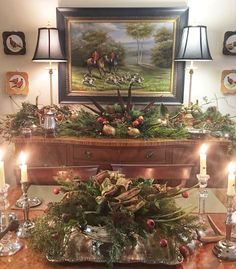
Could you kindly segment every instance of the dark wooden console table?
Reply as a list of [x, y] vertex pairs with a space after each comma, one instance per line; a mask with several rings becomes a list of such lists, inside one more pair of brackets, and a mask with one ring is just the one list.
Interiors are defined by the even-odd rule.
[[129, 139], [90, 138], [86, 137], [79, 138], [75, 137], [67, 137], [47, 138], [34, 136], [30, 138], [16, 137], [12, 140], [15, 145], [15, 151], [16, 157], [24, 149], [29, 155], [28, 163], [30, 167], [74, 166], [79, 165], [100, 165], [105, 167], [111, 163], [122, 164], [193, 164], [190, 183], [196, 182], [196, 175], [199, 171], [199, 151], [200, 147], [203, 142], [209, 145], [207, 156], [207, 171], [210, 176], [209, 187], [226, 187], [226, 181], [227, 152], [230, 141], [226, 140], [213, 139], [205, 140], [173, 140], [155, 139], [151, 140]]

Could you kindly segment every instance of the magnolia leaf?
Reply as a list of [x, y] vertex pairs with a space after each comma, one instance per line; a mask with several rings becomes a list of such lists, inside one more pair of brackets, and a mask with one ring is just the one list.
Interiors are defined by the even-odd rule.
[[126, 209], [132, 212], [136, 212], [137, 211], [145, 205], [147, 203], [143, 200], [142, 200], [136, 204], [124, 207], [126, 208]]
[[102, 204], [103, 202], [106, 198], [101, 196], [97, 196], [95, 199], [97, 203], [98, 204]]
[[140, 188], [135, 187], [130, 190], [122, 193], [119, 196], [115, 197], [118, 201], [123, 201], [128, 200], [134, 197], [139, 194], [140, 190]]
[[109, 186], [113, 185], [108, 177], [106, 177], [102, 183], [101, 185], [101, 189], [104, 189], [108, 187]]
[[127, 192], [129, 185], [132, 181], [123, 177], [119, 177], [117, 180], [116, 185], [121, 186], [123, 186]]

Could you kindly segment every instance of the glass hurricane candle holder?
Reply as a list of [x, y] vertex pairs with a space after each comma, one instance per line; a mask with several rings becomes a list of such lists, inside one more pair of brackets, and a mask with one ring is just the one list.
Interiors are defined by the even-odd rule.
[[195, 175], [197, 176], [199, 185], [199, 194], [198, 211], [200, 219], [203, 223], [207, 221], [206, 212], [206, 200], [208, 196], [208, 192], [207, 187], [208, 181], [210, 177], [210, 176], [206, 174], [206, 175], [199, 174]]
[[0, 241], [0, 256], [10, 256], [14, 254], [19, 251], [22, 247], [22, 244], [16, 240], [12, 238], [11, 234], [7, 233], [10, 221], [11, 216], [8, 212], [9, 203], [7, 199], [8, 192], [9, 186], [8, 184], [4, 184], [6, 185], [0, 189], [0, 232], [3, 236]]
[[233, 225], [234, 224], [233, 221], [232, 217], [233, 215], [233, 204], [234, 196], [232, 195], [227, 195], [227, 213], [225, 225], [226, 225], [226, 234], [225, 239], [221, 240], [215, 245], [213, 249], [213, 253], [219, 258], [223, 260], [235, 261], [236, 259], [236, 243], [232, 241], [231, 236]]

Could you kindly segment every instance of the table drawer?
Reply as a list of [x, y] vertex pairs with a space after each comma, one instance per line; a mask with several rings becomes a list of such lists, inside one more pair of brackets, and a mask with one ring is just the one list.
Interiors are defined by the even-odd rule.
[[130, 150], [126, 148], [127, 149], [122, 149], [120, 150], [120, 154], [119, 163], [164, 163], [168, 162], [168, 157], [166, 153], [166, 149], [164, 148], [157, 149], [149, 148], [141, 149], [143, 148], [134, 148], [130, 149]]
[[117, 158], [119, 154], [119, 150], [112, 148], [103, 148], [85, 147], [74, 147], [73, 150], [73, 165], [77, 165], [79, 163], [87, 164], [94, 163], [100, 164], [103, 163], [109, 163], [109, 164], [115, 161], [117, 162]]

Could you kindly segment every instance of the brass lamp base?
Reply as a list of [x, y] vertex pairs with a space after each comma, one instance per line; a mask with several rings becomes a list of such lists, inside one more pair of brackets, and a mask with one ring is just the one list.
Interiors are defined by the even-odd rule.
[[236, 245], [235, 243], [231, 241], [227, 242], [226, 240], [221, 240], [214, 246], [213, 251], [213, 252], [219, 259], [232, 261], [236, 261]]
[[187, 112], [184, 117], [184, 123], [187, 129], [191, 129], [193, 127], [194, 119], [192, 115], [192, 111], [190, 107], [188, 107], [187, 110]]

